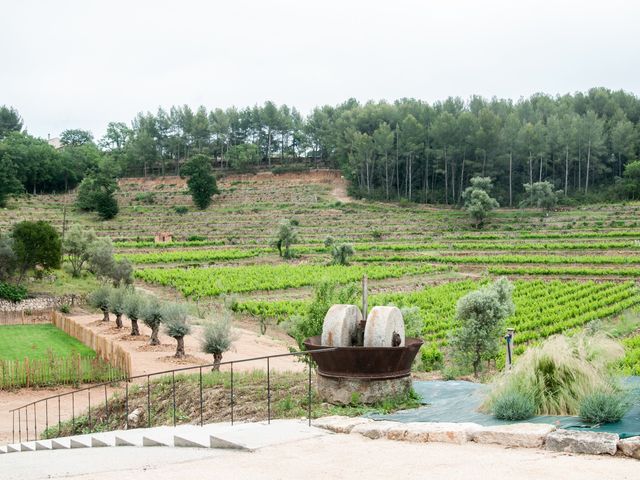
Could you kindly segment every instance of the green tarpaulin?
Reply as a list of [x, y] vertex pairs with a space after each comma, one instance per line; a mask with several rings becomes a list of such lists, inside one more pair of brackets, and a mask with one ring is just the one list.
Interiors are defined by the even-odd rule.
[[[487, 389], [486, 385], [463, 381], [418, 381], [413, 383], [415, 391], [422, 397], [423, 407], [387, 415], [371, 415], [370, 418], [408, 422], [471, 422], [486, 426], [519, 423], [515, 422], [499, 420], [488, 414], [480, 413], [478, 409], [486, 395]], [[640, 435], [640, 377], [629, 377], [623, 380], [625, 387], [629, 389], [633, 404], [631, 409], [620, 422], [596, 426], [584, 424], [578, 417], [566, 416], [539, 416], [526, 420], [526, 422], [556, 424], [558, 428], [587, 430], [614, 433], [619, 434], [623, 438]]]

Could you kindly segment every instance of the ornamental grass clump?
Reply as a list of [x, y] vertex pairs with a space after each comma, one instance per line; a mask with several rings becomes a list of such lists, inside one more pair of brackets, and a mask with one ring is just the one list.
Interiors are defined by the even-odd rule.
[[491, 395], [483, 407], [495, 413], [495, 405], [506, 392], [518, 392], [531, 398], [535, 405], [535, 413], [541, 415], [579, 415], [581, 401], [596, 392], [614, 394], [620, 391], [610, 367], [624, 356], [624, 350], [620, 344], [602, 334], [589, 335], [580, 334], [573, 337], [559, 336], [550, 337], [542, 345], [529, 348], [517, 361], [511, 370], [499, 376], [493, 383]]
[[522, 392], [513, 390], [515, 391], [504, 391], [495, 398], [491, 407], [493, 415], [497, 418], [503, 420], [518, 421], [527, 419], [533, 417], [536, 411], [536, 406], [531, 396]]
[[603, 391], [598, 391], [584, 397], [580, 405], [579, 415], [584, 422], [593, 425], [607, 423], [614, 423], [620, 421], [624, 415], [628, 412], [630, 405], [627, 396], [622, 393], [614, 393]]

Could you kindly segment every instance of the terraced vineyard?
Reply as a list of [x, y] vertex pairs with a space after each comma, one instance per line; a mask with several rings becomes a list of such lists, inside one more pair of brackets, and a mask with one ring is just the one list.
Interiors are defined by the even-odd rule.
[[[475, 230], [464, 211], [456, 208], [437, 208], [421, 205], [355, 201], [345, 202], [343, 181], [336, 172], [319, 171], [308, 174], [290, 175], [261, 174], [220, 178], [221, 193], [206, 212], [194, 209], [183, 179], [169, 178], [153, 180], [123, 179], [118, 197], [122, 211], [113, 221], [100, 222], [92, 215], [73, 210], [74, 195], [30, 197], [12, 202], [0, 217], [0, 231], [7, 231], [13, 223], [25, 219], [44, 219], [61, 228], [65, 204], [67, 222], [94, 228], [98, 234], [114, 238], [117, 254], [134, 262], [138, 280], [175, 289], [187, 297], [217, 302], [219, 294], [238, 294], [240, 312], [283, 318], [300, 310], [309, 296], [310, 286], [324, 277], [343, 282], [357, 281], [365, 272], [370, 278], [374, 301], [420, 306], [424, 321], [424, 337], [442, 346], [452, 325], [455, 300], [490, 277], [504, 274], [516, 281], [517, 315], [512, 319], [522, 345], [557, 332], [579, 328], [594, 319], [608, 317], [638, 303], [637, 279], [640, 275], [640, 204], [594, 205], [556, 211], [547, 216], [536, 210], [497, 210], [482, 231]], [[286, 262], [269, 246], [280, 219], [297, 220], [300, 243], [294, 246], [296, 259]], [[357, 251], [350, 267], [329, 266], [330, 255], [323, 242], [327, 236], [352, 243]], [[173, 233], [174, 243], [155, 244], [152, 237], [160, 231]], [[626, 340], [629, 351], [639, 350], [637, 336]], [[177, 207], [188, 207], [183, 215]]]

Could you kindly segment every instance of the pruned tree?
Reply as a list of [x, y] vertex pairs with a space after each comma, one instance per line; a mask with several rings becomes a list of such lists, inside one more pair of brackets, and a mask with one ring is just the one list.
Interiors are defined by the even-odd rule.
[[110, 279], [115, 265], [113, 245], [110, 238], [106, 237], [101, 237], [92, 243], [89, 250], [89, 259], [88, 261], [90, 270], [98, 277], [105, 279]]
[[505, 319], [513, 314], [515, 310], [514, 304], [512, 300], [513, 286], [506, 278], [500, 278], [494, 283], [466, 295], [459, 300], [456, 307], [456, 319], [460, 325], [450, 336], [449, 343], [455, 359], [462, 365], [472, 365], [476, 379], [480, 373], [483, 359], [492, 359], [498, 354], [505, 326]]
[[499, 207], [499, 203], [494, 198], [490, 197], [489, 193], [492, 189], [492, 183], [490, 177], [474, 177], [470, 180], [471, 186], [464, 190], [462, 197], [464, 204], [464, 208], [469, 214], [474, 221], [476, 228], [481, 228], [490, 212], [494, 209]]
[[101, 310], [103, 314], [103, 321], [108, 322], [109, 320], [109, 307], [110, 303], [111, 288], [107, 286], [101, 286], [90, 294], [88, 299], [91, 306]]
[[166, 303], [162, 309], [162, 319], [166, 334], [176, 340], [177, 346], [175, 356], [177, 358], [184, 358], [185, 354], [184, 337], [191, 332], [191, 326], [188, 319], [188, 310], [185, 304], [178, 303]]
[[145, 325], [147, 325], [151, 330], [151, 335], [149, 345], [160, 345], [159, 332], [160, 326], [163, 320], [163, 304], [155, 297], [150, 297], [146, 303], [142, 315], [142, 319]]
[[280, 223], [275, 237], [271, 244], [278, 250], [280, 257], [287, 259], [292, 258], [293, 254], [291, 247], [294, 244], [298, 242], [298, 236], [297, 225], [295, 221], [284, 219]]
[[93, 229], [83, 228], [77, 224], [70, 228], [65, 237], [63, 244], [63, 248], [72, 269], [72, 277], [79, 277], [85, 264], [88, 263], [91, 257], [91, 249], [93, 244], [97, 239], [96, 235]]
[[146, 307], [146, 297], [138, 293], [134, 290], [130, 288], [124, 300], [124, 311], [131, 323], [131, 336], [140, 336], [138, 321], [141, 318]]
[[125, 301], [127, 293], [128, 293], [125, 288], [120, 287], [111, 289], [109, 296], [108, 303], [109, 311], [116, 316], [115, 320], [116, 326], [119, 329], [123, 327], [122, 320], [122, 316], [125, 312]]
[[213, 355], [214, 361], [212, 371], [219, 371], [223, 356], [223, 354], [231, 348], [234, 338], [232, 331], [232, 324], [229, 315], [225, 314], [222, 318], [213, 321], [205, 326], [201, 346], [203, 352], [209, 354]]

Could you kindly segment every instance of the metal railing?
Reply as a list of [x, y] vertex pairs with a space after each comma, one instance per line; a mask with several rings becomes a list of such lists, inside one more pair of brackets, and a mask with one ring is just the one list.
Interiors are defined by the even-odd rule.
[[[44, 404], [45, 416], [45, 430], [49, 430], [50, 424], [49, 406], [52, 402], [54, 409], [52, 426], [57, 425], [60, 434], [63, 422], [61, 406], [61, 398], [70, 397], [71, 403], [71, 420], [72, 430], [75, 430], [76, 416], [76, 397], [83, 392], [87, 393], [88, 404], [86, 409], [89, 428], [91, 427], [91, 391], [100, 390], [99, 395], [104, 397], [104, 403], [100, 399], [99, 406], [104, 404], [105, 414], [108, 423], [110, 418], [109, 405], [109, 387], [118, 385], [124, 381], [124, 416], [125, 428], [129, 430], [129, 401], [130, 397], [129, 384], [137, 380], [143, 380], [142, 385], [146, 385], [146, 407], [147, 427], [152, 427], [152, 401], [151, 397], [152, 377], [171, 375], [172, 395], [172, 420], [173, 426], [177, 426], [176, 401], [176, 373], [194, 370], [198, 372], [199, 410], [199, 425], [204, 425], [203, 369], [212, 368], [214, 363], [202, 365], [185, 367], [129, 377], [125, 380], [114, 380], [100, 383], [77, 389], [70, 392], [54, 395], [23, 405], [9, 411], [13, 416], [12, 431], [12, 440], [15, 444], [17, 433], [18, 442], [23, 442], [23, 432], [27, 440], [38, 440], [38, 426], [37, 407]], [[222, 362], [218, 366], [229, 366], [230, 383], [229, 404], [231, 425], [234, 425], [234, 408], [236, 404], [234, 394], [234, 364], [262, 361], [266, 361], [266, 378], [267, 422], [271, 423], [272, 411], [271, 360], [277, 358], [310, 355], [310, 351], [302, 351]], [[308, 371], [307, 386], [307, 414], [309, 426], [311, 425], [312, 409], [312, 375], [313, 361], [309, 357], [306, 362]], [[326, 348], [312, 351], [316, 354], [334, 351], [336, 348]], [[32, 409], [32, 423], [28, 420]], [[54, 413], [57, 404], [57, 417]], [[25, 431], [21, 430], [24, 422]]]

